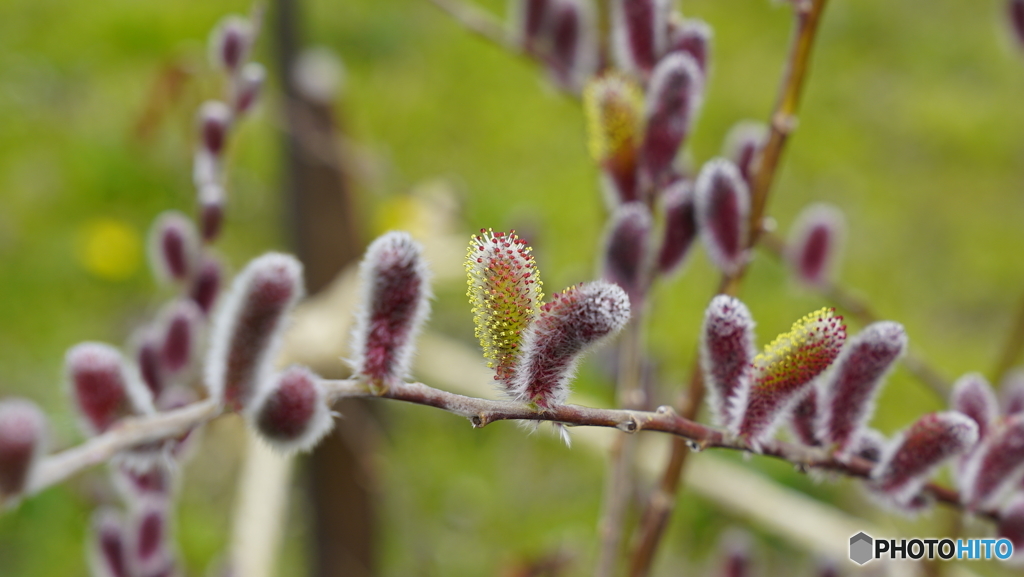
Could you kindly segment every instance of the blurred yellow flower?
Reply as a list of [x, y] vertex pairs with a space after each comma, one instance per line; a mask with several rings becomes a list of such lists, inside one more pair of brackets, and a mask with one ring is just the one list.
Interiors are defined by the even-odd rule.
[[121, 281], [130, 278], [140, 267], [142, 252], [142, 243], [141, 236], [135, 228], [121, 220], [109, 217], [99, 217], [84, 223], [79, 229], [76, 239], [76, 256], [82, 267], [95, 276], [112, 281]]

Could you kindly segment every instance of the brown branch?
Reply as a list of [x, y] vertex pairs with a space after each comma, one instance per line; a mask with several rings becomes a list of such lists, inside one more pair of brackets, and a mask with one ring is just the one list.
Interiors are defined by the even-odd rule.
[[[575, 405], [563, 405], [541, 412], [524, 403], [476, 398], [440, 390], [418, 382], [396, 384], [382, 392], [375, 392], [363, 379], [322, 380], [327, 392], [327, 405], [344, 398], [383, 398], [437, 408], [468, 419], [475, 429], [500, 421], [510, 420], [560, 423], [569, 427], [580, 426], [615, 428], [625, 432], [652, 431], [678, 436], [692, 452], [717, 448], [757, 453], [750, 445], [720, 429], [704, 425], [678, 415], [670, 406], [662, 406], [654, 411], [594, 408]], [[138, 445], [175, 437], [221, 415], [223, 410], [220, 404], [208, 399], [169, 412], [125, 419], [106, 432], [78, 446], [46, 457], [36, 468], [25, 494], [35, 494], [87, 468], [105, 462], [118, 453]], [[789, 462], [802, 470], [814, 468], [839, 473], [849, 477], [869, 478], [874, 463], [857, 457], [842, 461], [822, 449], [773, 440], [762, 444], [760, 454]], [[954, 490], [930, 483], [922, 490], [940, 502], [960, 508], [959, 494]], [[981, 510], [978, 515], [998, 521], [998, 512]]]
[[[752, 178], [748, 249], [757, 243], [763, 230], [762, 224], [769, 196], [788, 137], [796, 125], [796, 116], [809, 66], [813, 45], [827, 0], [808, 0], [794, 5], [795, 23], [792, 40], [775, 107], [771, 116], [769, 134]], [[649, 574], [656, 551], [673, 510], [679, 487], [679, 481], [686, 464], [688, 449], [682, 441], [675, 439], [669, 461], [661, 477], [658, 488], [649, 500], [637, 532], [637, 540], [631, 555], [629, 576], [642, 577]], [[694, 365], [683, 412], [685, 417], [694, 419], [703, 401], [704, 386], [697, 355], [693, 355]], [[723, 276], [717, 292], [736, 296], [747, 269], [745, 264], [736, 274]]]

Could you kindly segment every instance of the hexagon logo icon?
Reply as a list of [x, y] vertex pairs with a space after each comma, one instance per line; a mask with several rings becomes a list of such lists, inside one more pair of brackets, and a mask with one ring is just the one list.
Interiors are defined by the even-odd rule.
[[863, 532], [860, 532], [850, 538], [850, 559], [860, 565], [863, 565], [873, 559], [873, 538]]

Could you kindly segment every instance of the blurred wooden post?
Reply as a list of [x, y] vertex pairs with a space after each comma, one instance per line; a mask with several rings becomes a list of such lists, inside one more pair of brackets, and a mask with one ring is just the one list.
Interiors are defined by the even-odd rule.
[[[289, 228], [293, 245], [305, 268], [307, 289], [312, 294], [324, 288], [345, 266], [358, 258], [363, 250], [350, 180], [338, 147], [339, 121], [329, 103], [315, 101], [300, 91], [294, 77], [295, 61], [302, 51], [300, 0], [277, 0], [268, 23], [274, 37], [275, 58], [284, 94], [284, 191], [289, 210]], [[372, 417], [362, 401], [347, 401], [334, 407], [346, 417], [337, 421], [335, 432], [319, 445], [307, 461], [305, 474], [312, 525], [310, 575], [316, 577], [361, 577], [375, 574], [375, 527], [371, 472], [367, 469], [370, 439], [363, 424]], [[343, 377], [344, 368], [339, 360], [336, 373], [324, 377]], [[346, 351], [338, 351], [338, 357], [344, 356]]]

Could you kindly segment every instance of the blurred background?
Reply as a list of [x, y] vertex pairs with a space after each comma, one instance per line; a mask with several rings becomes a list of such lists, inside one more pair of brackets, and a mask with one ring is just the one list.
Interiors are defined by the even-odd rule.
[[[1011, 38], [1003, 1], [909, 0], [833, 0], [827, 8], [797, 129], [787, 150], [768, 210], [783, 232], [810, 201], [830, 201], [845, 210], [849, 232], [839, 279], [872, 302], [880, 315], [904, 323], [912, 345], [949, 381], [968, 371], [992, 373], [1024, 292], [1024, 52]], [[145, 237], [152, 218], [169, 207], [193, 213], [192, 160], [195, 109], [219, 90], [206, 58], [207, 34], [224, 14], [249, 12], [245, 1], [178, 2], [3, 0], [0, 4], [0, 394], [33, 398], [51, 414], [55, 447], [67, 447], [80, 440], [60, 374], [64, 350], [83, 339], [125, 344], [133, 329], [166, 299], [146, 266]], [[420, 236], [516, 227], [533, 244], [548, 292], [595, 277], [596, 251], [606, 213], [586, 147], [581, 106], [550, 87], [535, 65], [469, 33], [426, 0], [292, 0], [296, 49], [315, 45], [338, 60], [336, 87], [321, 106], [338, 130], [335, 155], [343, 156], [354, 215], [349, 243], [363, 244], [385, 230], [406, 225]], [[373, 449], [358, 465], [372, 473], [358, 484], [376, 503], [363, 536], [372, 542], [372, 575], [527, 575], [531, 565], [556, 560], [566, 576], [591, 572], [606, 458], [579, 448], [567, 449], [545, 431], [531, 435], [506, 422], [475, 431], [459, 418], [426, 408], [382, 403], [370, 408]], [[220, 250], [235, 271], [266, 249], [295, 251], [304, 229], [286, 192], [296, 187], [285, 130], [288, 120], [275, 48], [277, 4], [271, 2], [255, 55], [271, 72], [261, 109], [236, 134], [229, 152], [230, 209]], [[715, 32], [707, 98], [688, 149], [696, 166], [719, 153], [727, 130], [740, 119], [766, 120], [773, 103], [790, 32], [791, 8], [765, 0], [686, 0], [682, 12], [708, 21]], [[0, 517], [0, 576], [86, 576], [84, 540], [91, 511], [112, 497], [104, 472], [97, 469], [35, 497]], [[188, 575], [203, 575], [227, 548], [242, 435], [228, 423], [209, 430], [203, 451], [186, 469], [176, 535]], [[722, 530], [735, 524], [751, 528], [762, 574], [809, 572], [817, 558], [763, 526], [684, 490], [655, 571], [664, 576], [706, 567]], [[719, 277], [698, 249], [683, 274], [656, 287], [648, 345], [667, 391], [682, 385], [688, 374], [700, 318]], [[741, 465], [896, 533], [934, 534], [954, 521], [944, 509], [916, 519], [895, 518], [869, 504], [851, 481], [817, 483], [783, 463], [755, 457]], [[757, 319], [759, 340], [765, 343], [804, 313], [829, 303], [794, 286], [782, 265], [760, 253], [740, 294]], [[320, 469], [299, 462], [277, 575], [313, 576], [316, 498], [308, 496]], [[945, 403], [900, 368], [884, 389], [873, 425], [888, 434]], [[475, 347], [463, 279], [439, 283], [431, 330]], [[595, 357], [584, 365], [576, 390], [606, 407], [614, 403], [609, 372]], [[510, 10], [499, 0], [478, 4], [504, 20]], [[432, 231], [431, 209], [444, 211], [447, 230]], [[1002, 575], [995, 565], [976, 564], [979, 573]]]

